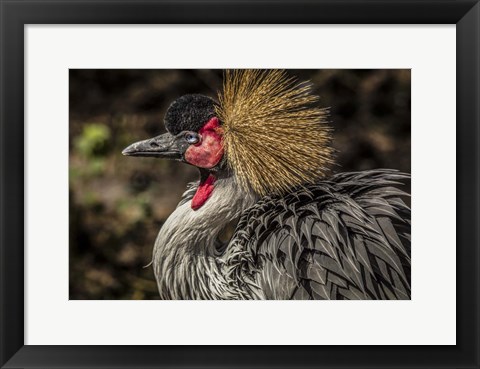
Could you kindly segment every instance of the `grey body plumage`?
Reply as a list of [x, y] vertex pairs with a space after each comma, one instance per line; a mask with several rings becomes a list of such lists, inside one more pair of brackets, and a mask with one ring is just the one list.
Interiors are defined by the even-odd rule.
[[[218, 184], [213, 198], [201, 209], [203, 213], [193, 212], [188, 205], [194, 193], [195, 186], [187, 192], [171, 218], [163, 227], [155, 244], [154, 265], [161, 298], [172, 299], [410, 299], [410, 210], [401, 198], [407, 195], [397, 187], [410, 176], [391, 170], [374, 170], [361, 172], [337, 174], [328, 180], [301, 187], [284, 196], [267, 196], [258, 200], [254, 195], [241, 192], [233, 177], [225, 179], [223, 184]], [[225, 221], [241, 217], [233, 236], [221, 255], [216, 251], [220, 244], [215, 241]], [[172, 233], [178, 234], [172, 240]]]

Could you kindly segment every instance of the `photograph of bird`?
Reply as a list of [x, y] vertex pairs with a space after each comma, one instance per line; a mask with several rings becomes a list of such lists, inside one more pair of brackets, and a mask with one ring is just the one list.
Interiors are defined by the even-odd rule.
[[216, 98], [193, 94], [181, 96], [170, 105], [163, 120], [168, 133], [134, 143], [123, 150], [123, 155], [175, 160], [195, 166], [199, 171], [199, 180], [188, 187], [176, 208], [161, 227], [154, 245], [152, 264], [161, 299], [389, 299], [411, 299], [410, 209], [403, 200], [409, 195], [400, 188], [411, 176], [392, 169], [382, 169], [332, 174], [334, 152], [330, 144], [333, 133], [328, 123], [328, 110], [317, 107], [318, 97], [313, 94], [309, 83], [299, 82], [282, 70], [226, 70], [224, 74], [223, 87]]

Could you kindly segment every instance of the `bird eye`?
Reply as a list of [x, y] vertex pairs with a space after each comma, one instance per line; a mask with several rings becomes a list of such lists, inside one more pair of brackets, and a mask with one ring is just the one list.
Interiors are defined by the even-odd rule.
[[198, 134], [194, 132], [186, 132], [184, 138], [185, 136], [185, 140], [190, 144], [195, 144], [199, 142], [200, 140], [200, 138]]

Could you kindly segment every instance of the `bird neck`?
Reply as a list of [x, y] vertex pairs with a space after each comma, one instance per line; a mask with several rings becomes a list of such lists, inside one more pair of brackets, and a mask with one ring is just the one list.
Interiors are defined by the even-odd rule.
[[238, 219], [241, 213], [257, 201], [256, 197], [253, 192], [247, 192], [241, 189], [233, 175], [228, 177], [216, 179], [213, 191], [209, 199], [198, 210], [193, 210], [191, 205], [192, 199], [182, 201], [166, 221], [159, 232], [154, 249], [153, 260], [154, 270], [161, 298], [166, 299], [234, 299], [255, 298], [254, 293], [248, 290], [237, 288], [241, 273], [236, 273], [234, 269], [240, 267], [243, 254], [240, 250], [228, 247], [224, 254], [220, 256], [216, 247], [219, 234], [228, 223]]

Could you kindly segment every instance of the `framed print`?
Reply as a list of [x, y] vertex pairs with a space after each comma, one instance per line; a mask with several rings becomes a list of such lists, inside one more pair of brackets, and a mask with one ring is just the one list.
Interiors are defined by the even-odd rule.
[[1, 220], [1, 368], [36, 367], [317, 367], [478, 368], [478, 204], [479, 53], [480, 7], [478, 1], [314, 2], [125, 2], [2, 1]]

